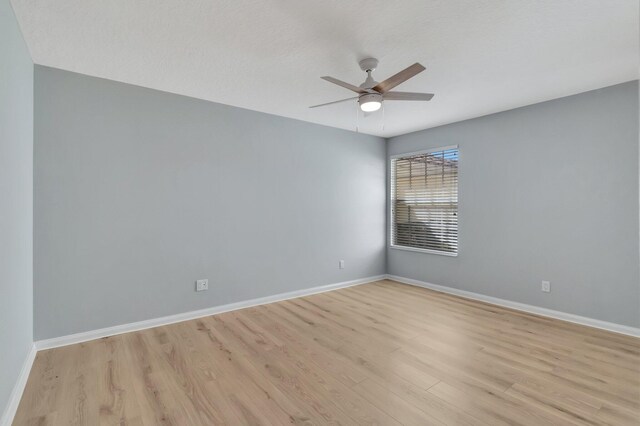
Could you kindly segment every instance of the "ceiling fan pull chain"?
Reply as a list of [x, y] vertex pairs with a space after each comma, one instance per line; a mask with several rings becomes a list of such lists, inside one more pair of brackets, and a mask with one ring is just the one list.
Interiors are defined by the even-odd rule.
[[356, 110], [355, 108], [356, 114], [356, 133], [359, 133], [359, 110], [358, 103], [356, 103]]

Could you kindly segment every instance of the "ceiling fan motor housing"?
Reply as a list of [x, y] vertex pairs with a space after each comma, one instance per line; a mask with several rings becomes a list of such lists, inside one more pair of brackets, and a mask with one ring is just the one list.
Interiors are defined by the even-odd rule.
[[383, 98], [381, 94], [377, 93], [366, 93], [368, 94], [364, 94], [360, 95], [358, 100], [362, 105], [362, 103], [375, 102], [382, 102]]

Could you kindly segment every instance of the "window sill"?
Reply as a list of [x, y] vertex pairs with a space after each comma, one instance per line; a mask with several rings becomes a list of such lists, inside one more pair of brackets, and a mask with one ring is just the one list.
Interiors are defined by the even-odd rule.
[[440, 251], [425, 249], [409, 247], [398, 246], [392, 245], [387, 246], [391, 249], [416, 252], [431, 254], [442, 255], [440, 256], [457, 257], [459, 253], [449, 253]]

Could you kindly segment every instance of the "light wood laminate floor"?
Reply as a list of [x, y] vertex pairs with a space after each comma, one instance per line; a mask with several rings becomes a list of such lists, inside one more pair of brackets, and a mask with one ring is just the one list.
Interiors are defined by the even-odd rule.
[[97, 425], [327, 424], [440, 425], [554, 425], [640, 424], [640, 339], [629, 337], [528, 314], [389, 281], [368, 284], [39, 352], [35, 361], [14, 424]]

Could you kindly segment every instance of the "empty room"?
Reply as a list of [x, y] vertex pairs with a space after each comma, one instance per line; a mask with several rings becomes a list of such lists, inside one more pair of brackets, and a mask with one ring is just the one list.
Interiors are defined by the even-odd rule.
[[349, 0], [345, 1], [269, 0], [0, 0], [0, 426], [51, 425], [639, 425], [640, 417], [640, 0]]

